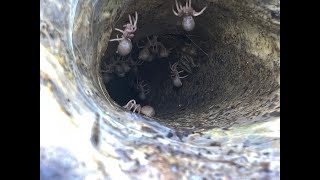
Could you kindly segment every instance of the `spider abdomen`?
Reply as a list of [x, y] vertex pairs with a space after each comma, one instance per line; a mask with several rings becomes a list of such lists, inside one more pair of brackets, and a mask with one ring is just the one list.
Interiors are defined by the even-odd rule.
[[191, 31], [193, 30], [195, 26], [195, 22], [192, 16], [184, 16], [183, 19], [182, 23], [183, 29], [187, 31]]
[[141, 108], [141, 113], [147, 116], [152, 117], [155, 115], [155, 111], [154, 108], [148, 105], [144, 106]]
[[177, 76], [175, 76], [172, 80], [174, 86], [177, 87], [181, 87], [182, 85], [181, 79]]
[[124, 39], [120, 41], [117, 49], [117, 53], [122, 56], [126, 56], [127, 55], [131, 52], [132, 48], [132, 44], [130, 40], [126, 39]]
[[139, 99], [141, 100], [145, 100], [146, 98], [146, 94], [144, 92], [140, 92], [139, 95]]

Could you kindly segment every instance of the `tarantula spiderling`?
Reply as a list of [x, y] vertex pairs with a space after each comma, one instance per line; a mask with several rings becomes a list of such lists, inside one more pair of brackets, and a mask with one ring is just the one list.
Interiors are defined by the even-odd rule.
[[187, 75], [180, 77], [180, 75], [179, 74], [185, 71], [181, 70], [183, 71], [179, 71], [177, 70], [178, 62], [174, 63], [172, 66], [169, 62], [169, 66], [171, 70], [171, 78], [174, 86], [176, 87], [180, 87], [182, 86], [182, 82], [181, 79], [186, 77], [189, 75]]
[[177, 0], [175, 0], [175, 6], [176, 4], [177, 13], [174, 9], [174, 5], [172, 6], [172, 10], [174, 14], [175, 15], [179, 17], [183, 17], [182, 25], [184, 29], [184, 30], [188, 31], [192, 31], [193, 30], [195, 26], [195, 22], [192, 16], [196, 17], [197, 16], [201, 15], [205, 10], [207, 7], [206, 5], [200, 12], [196, 12], [191, 6], [191, 0], [186, 0], [186, 5], [184, 6], [182, 6], [180, 2], [177, 2]]
[[168, 57], [171, 52], [171, 51], [173, 48], [168, 49], [160, 42], [158, 42], [158, 46], [160, 46], [160, 50], [159, 54], [160, 58], [164, 58]]
[[140, 113], [150, 117], [153, 117], [155, 115], [155, 111], [154, 108], [148, 105], [144, 106], [141, 109], [141, 105], [136, 103], [137, 102], [133, 99], [131, 100], [124, 106], [122, 106], [126, 109], [130, 111], [136, 112], [136, 110], [139, 115]]
[[148, 48], [144, 47], [146, 48], [144, 48], [139, 52], [138, 59], [145, 61], [149, 61], [148, 62], [152, 61], [152, 59], [153, 59], [151, 54]]
[[112, 57], [109, 59], [109, 63], [108, 65], [106, 61], [103, 62], [103, 66], [101, 72], [104, 73], [113, 73], [114, 71], [115, 65], [116, 67], [117, 62], [114, 57]]
[[117, 56], [116, 63], [117, 61], [117, 63], [114, 69], [115, 69], [115, 74], [119, 77], [125, 77], [125, 75], [130, 69], [128, 70], [127, 68], [129, 67], [125, 64], [126, 62], [124, 61], [124, 57], [122, 56]]
[[137, 79], [136, 86], [137, 90], [139, 91], [139, 95], [138, 96], [140, 100], [145, 100], [147, 95], [149, 94], [150, 90], [150, 86], [142, 80], [141, 81]]
[[143, 63], [143, 61], [141, 60], [134, 61], [131, 56], [129, 56], [128, 61], [129, 66], [130, 66], [133, 73], [137, 75], [138, 73], [138, 66], [142, 65]]
[[103, 69], [101, 70], [103, 82], [106, 84], [112, 80], [113, 78], [113, 74], [111, 73], [114, 73], [116, 65], [117, 65], [117, 61], [112, 57], [111, 56], [110, 61], [108, 65], [106, 61], [104, 61], [103, 65]]
[[131, 17], [131, 15], [129, 15], [129, 20], [130, 22], [122, 26], [126, 29], [122, 30], [117, 28], [114, 29], [122, 33], [122, 37], [120, 38], [119, 39], [118, 34], [116, 39], [112, 39], [109, 41], [119, 41], [119, 44], [116, 51], [119, 55], [124, 56], [128, 55], [131, 52], [132, 48], [132, 43], [130, 38], [131, 38], [135, 37], [133, 33], [137, 30], [137, 26], [138, 16], [137, 12], [135, 12], [135, 17]]
[[138, 44], [136, 45], [140, 48], [142, 48], [142, 49], [139, 53], [138, 59], [139, 58], [141, 60], [151, 62], [154, 58], [154, 54], [158, 53], [155, 51], [157, 51], [156, 47], [157, 41], [157, 36], [152, 36], [154, 37], [150, 40], [148, 36], [147, 37], [148, 42], [143, 46], [139, 46]]

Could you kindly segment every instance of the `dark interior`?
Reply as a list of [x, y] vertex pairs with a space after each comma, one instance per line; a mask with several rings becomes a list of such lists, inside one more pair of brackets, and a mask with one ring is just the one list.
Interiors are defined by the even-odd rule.
[[[136, 10], [139, 15], [138, 28], [132, 41], [133, 47], [131, 54], [124, 58], [131, 57], [134, 61], [138, 60], [139, 49], [137, 43], [141, 46], [147, 41], [146, 37], [158, 36], [158, 41], [164, 44], [167, 49], [172, 49], [168, 58], [156, 58], [151, 62], [145, 62], [138, 67], [137, 74], [132, 68], [125, 76], [121, 78], [114, 74], [110, 75], [114, 78], [105, 84], [110, 97], [122, 107], [131, 99], [135, 99], [141, 105], [151, 105], [156, 111], [156, 116], [152, 119], [175, 129], [186, 128], [205, 130], [217, 127], [226, 128], [233, 126], [250, 124], [259, 121], [263, 121], [280, 116], [279, 91], [280, 87], [279, 80], [280, 67], [279, 62], [279, 46], [276, 41], [278, 37], [271, 34], [278, 34], [279, 29], [261, 22], [245, 14], [238, 14], [230, 9], [217, 5], [200, 1], [193, 2], [192, 7], [198, 11], [207, 5], [208, 7], [203, 14], [195, 18], [196, 26], [194, 30], [190, 32], [184, 31], [181, 26], [182, 19], [173, 15], [171, 10], [172, 2], [150, 3], [150, 7], [140, 8], [142, 4], [136, 3], [130, 7], [116, 23], [114, 28], [121, 28], [128, 19], [128, 14], [133, 15]], [[173, 64], [181, 58], [181, 53], [187, 54], [193, 61], [185, 61], [184, 69], [189, 71], [181, 74], [189, 76], [181, 80], [183, 84], [179, 89], [173, 86], [170, 76], [169, 63]], [[151, 87], [149, 93], [144, 101], [139, 100], [137, 91], [131, 85], [136, 82], [137, 75]], [[101, 62], [101, 68], [104, 69], [104, 63], [109, 63], [110, 57], [116, 55], [117, 42], [109, 42], [107, 51]], [[114, 38], [121, 34], [116, 31], [112, 31], [110, 39]]]

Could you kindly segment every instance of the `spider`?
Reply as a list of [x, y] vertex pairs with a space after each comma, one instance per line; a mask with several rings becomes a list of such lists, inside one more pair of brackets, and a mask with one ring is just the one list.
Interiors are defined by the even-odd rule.
[[131, 111], [133, 108], [133, 112], [136, 112], [136, 110], [139, 115], [141, 113], [147, 116], [151, 117], [155, 115], [155, 111], [154, 108], [148, 105], [144, 106], [143, 105], [142, 109], [140, 104], [136, 104], [136, 101], [133, 99], [131, 100], [124, 106], [123, 107], [128, 110]]
[[107, 64], [107, 61], [104, 61], [104, 66], [102, 67], [106, 70], [101, 70], [101, 72], [106, 73], [113, 73], [115, 68], [116, 65], [117, 67], [118, 62], [114, 57], [113, 55], [109, 60], [109, 64]]
[[135, 12], [135, 18], [130, 15], [129, 16], [129, 20], [130, 22], [122, 26], [126, 29], [122, 30], [117, 28], [114, 29], [122, 33], [122, 37], [120, 38], [119, 39], [118, 34], [116, 39], [111, 39], [110, 42], [113, 41], [119, 41], [119, 44], [116, 52], [120, 55], [122, 56], [126, 56], [127, 55], [131, 52], [132, 48], [131, 38], [135, 37], [133, 33], [137, 30], [137, 26], [138, 16], [137, 12]]
[[[147, 36], [147, 38], [148, 42], [143, 46], [139, 46], [137, 43], [138, 48], [143, 48], [139, 53], [138, 59], [139, 58], [141, 60], [151, 62], [153, 60], [154, 56], [157, 52], [157, 36], [153, 36], [153, 37], [150, 41], [149, 36]], [[149, 49], [150, 47], [150, 51]]]
[[174, 86], [176, 87], [180, 87], [182, 86], [182, 82], [181, 79], [186, 77], [189, 75], [187, 75], [180, 77], [180, 75], [179, 74], [185, 71], [181, 70], [183, 71], [179, 71], [177, 70], [178, 62], [174, 63], [171, 67], [171, 65], [169, 62], [170, 66], [169, 66], [171, 70], [171, 78]]
[[[138, 44], [136, 45], [140, 48], [144, 48], [139, 52], [139, 59], [146, 61], [152, 61], [154, 57], [157, 53], [160, 58], [164, 58], [168, 57], [172, 49], [167, 49], [162, 43], [157, 40], [158, 36], [154, 35], [153, 36], [151, 40], [150, 40], [148, 36], [147, 37], [148, 42], [143, 46], [139, 46]], [[160, 47], [160, 51], [159, 49]]]
[[160, 46], [160, 50], [159, 54], [160, 58], [164, 58], [168, 57], [171, 52], [171, 51], [173, 48], [168, 49], [166, 48], [165, 47], [162, 43], [159, 42], [158, 46], [159, 45]]
[[146, 95], [149, 94], [150, 90], [149, 85], [144, 82], [143, 80], [141, 81], [137, 79], [136, 86], [137, 90], [139, 91], [139, 95], [138, 96], [140, 100], [144, 100], [146, 99]]
[[118, 75], [116, 76], [123, 77], [124, 77], [127, 72], [130, 71], [130, 67], [123, 61], [123, 57], [119, 56], [116, 57], [116, 60], [114, 56], [113, 55], [110, 59], [110, 64], [107, 65], [105, 60], [104, 64], [105, 62], [105, 69], [107, 70], [101, 70], [101, 72], [111, 74], [109, 73], [114, 73]]
[[141, 111], [141, 105], [140, 104], [136, 104], [136, 101], [132, 99], [133, 100], [131, 100], [124, 106], [123, 107], [128, 110], [131, 111], [133, 108], [133, 112], [135, 112], [137, 109], [139, 115]]
[[182, 6], [180, 2], [178, 4], [177, 0], [175, 0], [175, 4], [176, 6], [177, 12], [175, 11], [173, 6], [172, 5], [172, 10], [175, 15], [179, 17], [183, 17], [182, 25], [184, 29], [184, 30], [188, 31], [192, 31], [193, 30], [195, 26], [195, 22], [192, 16], [196, 16], [194, 17], [201, 15], [207, 7], [206, 5], [200, 12], [196, 12], [191, 6], [191, 0], [186, 0], [186, 5], [184, 6]]
[[128, 61], [129, 67], [130, 65], [132, 70], [136, 75], [138, 72], [138, 67], [136, 66], [139, 66], [143, 64], [143, 61], [139, 60], [138, 61], [134, 61], [131, 56], [129, 56]]

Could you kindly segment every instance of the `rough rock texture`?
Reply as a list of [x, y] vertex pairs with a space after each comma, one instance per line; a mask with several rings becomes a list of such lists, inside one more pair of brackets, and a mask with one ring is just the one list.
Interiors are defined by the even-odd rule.
[[[203, 62], [198, 72], [191, 75], [180, 93], [175, 97], [164, 81], [162, 92], [156, 92], [153, 100], [160, 113], [154, 120], [125, 111], [111, 99], [102, 82], [99, 71], [102, 57], [114, 51], [116, 44], [107, 43], [110, 36], [114, 37], [112, 30], [115, 26], [119, 27], [127, 18], [127, 14], [137, 10], [141, 16], [138, 23], [139, 30], [134, 41], [153, 33], [180, 33], [178, 19], [171, 16], [171, 2], [153, 1], [91, 1], [85, 0], [53, 1], [41, 0], [40, 22], [41, 92], [41, 128], [40, 161], [41, 179], [82, 179], [86, 177], [96, 179], [268, 179], [279, 179], [280, 167], [279, 155], [280, 147], [279, 123], [280, 109], [279, 101], [280, 77], [279, 41], [280, 1], [193, 1], [197, 10], [208, 4], [207, 12], [196, 18], [197, 30], [193, 34], [205, 34], [208, 41], [201, 46], [208, 55], [206, 60], [201, 56]], [[172, 105], [168, 108], [167, 99], [174, 99]], [[185, 102], [187, 96], [191, 98], [191, 105]], [[158, 32], [154, 32], [153, 24], [157, 24]], [[174, 107], [180, 104], [186, 108], [181, 109]], [[157, 99], [160, 95], [166, 99]]]

